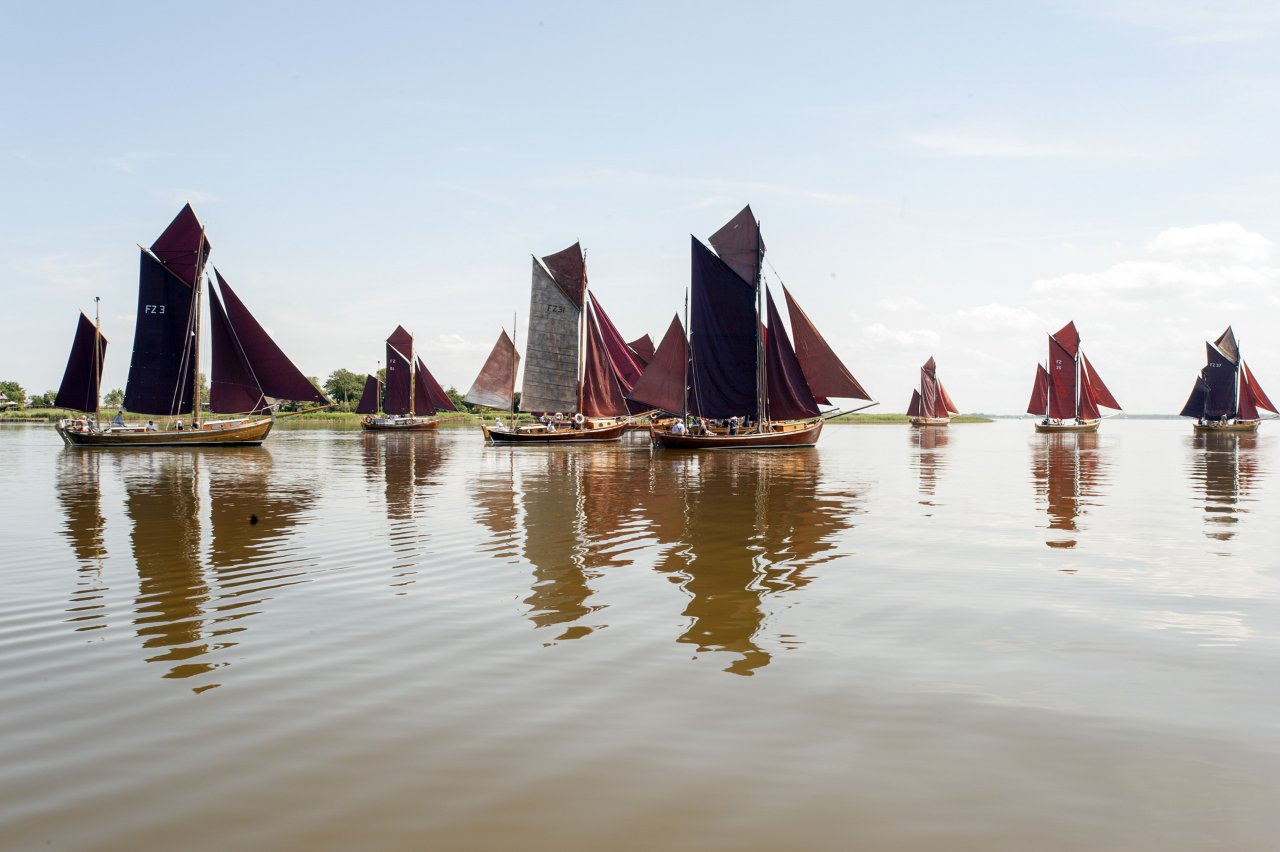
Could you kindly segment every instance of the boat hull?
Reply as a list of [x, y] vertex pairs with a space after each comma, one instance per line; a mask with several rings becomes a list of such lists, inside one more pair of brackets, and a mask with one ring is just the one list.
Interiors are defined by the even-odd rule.
[[1193, 423], [1193, 429], [1196, 434], [1241, 433], [1253, 433], [1257, 431], [1261, 420], [1247, 420], [1224, 423], [1209, 423], [1205, 424]]
[[656, 446], [667, 449], [723, 450], [740, 449], [778, 449], [808, 447], [815, 445], [821, 433], [824, 421], [820, 420], [806, 421], [796, 424], [788, 424], [768, 432], [752, 432], [735, 435], [723, 434], [697, 435], [687, 433], [675, 434], [670, 431], [655, 428], [651, 430], [652, 440]]
[[1082, 433], [1097, 432], [1100, 425], [1100, 420], [1093, 420], [1080, 423], [1050, 423], [1036, 422], [1035, 431], [1039, 433]]
[[912, 417], [909, 424], [914, 427], [926, 427], [947, 426], [950, 422], [950, 417], [941, 418], [933, 417]]
[[371, 417], [364, 417], [361, 422], [362, 430], [374, 432], [412, 432], [437, 430], [439, 423], [438, 418], [407, 418], [402, 422], [381, 422]]
[[579, 429], [562, 428], [551, 431], [541, 427], [527, 427], [516, 430], [506, 428], [500, 429], [485, 425], [481, 427], [486, 439], [495, 443], [519, 445], [528, 444], [534, 445], [565, 444], [616, 441], [620, 440], [626, 430], [625, 422], [618, 421], [607, 425], [595, 426], [588, 424]]
[[266, 417], [243, 421], [236, 421], [235, 425], [207, 424], [200, 429], [148, 431], [136, 430], [111, 430], [103, 432], [80, 431], [69, 426], [76, 421], [60, 421], [56, 427], [59, 435], [68, 446], [87, 448], [111, 448], [249, 446], [260, 445], [266, 438], [274, 424], [274, 418]]

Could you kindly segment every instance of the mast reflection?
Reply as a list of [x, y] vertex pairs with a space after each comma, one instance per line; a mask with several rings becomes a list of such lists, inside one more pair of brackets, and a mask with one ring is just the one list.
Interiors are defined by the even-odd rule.
[[1233, 538], [1241, 515], [1249, 511], [1246, 505], [1251, 499], [1250, 494], [1262, 474], [1256, 433], [1218, 433], [1196, 434], [1191, 438], [1193, 451], [1189, 473], [1193, 483], [1203, 491], [1206, 528], [1204, 532], [1207, 537], [1224, 542]]
[[1078, 543], [1078, 533], [1084, 530], [1078, 519], [1099, 503], [1095, 499], [1102, 496], [1105, 482], [1106, 459], [1096, 433], [1066, 433], [1033, 438], [1032, 473], [1038, 496], [1044, 500], [1049, 520], [1047, 528], [1063, 534], [1046, 539], [1046, 545], [1053, 548], [1073, 549]]
[[920, 505], [931, 507], [935, 505], [932, 499], [935, 495], [939, 477], [947, 465], [946, 448], [949, 442], [950, 428], [910, 428], [909, 438], [913, 451], [912, 466], [917, 472], [919, 483]]

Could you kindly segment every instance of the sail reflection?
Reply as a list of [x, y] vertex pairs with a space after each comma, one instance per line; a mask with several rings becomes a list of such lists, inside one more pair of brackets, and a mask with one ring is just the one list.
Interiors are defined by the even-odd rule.
[[1193, 452], [1191, 456], [1190, 475], [1192, 482], [1204, 492], [1205, 536], [1220, 541], [1227, 541], [1234, 537], [1239, 516], [1249, 511], [1245, 504], [1251, 501], [1251, 493], [1262, 475], [1257, 435], [1253, 433], [1223, 433], [1195, 434], [1191, 439]]
[[435, 434], [427, 432], [396, 434], [365, 432], [362, 437], [366, 481], [374, 484], [381, 482], [389, 528], [388, 542], [393, 553], [393, 588], [403, 589], [414, 584], [425, 552], [425, 543], [430, 534], [423, 522], [428, 501], [438, 485], [438, 475], [445, 461], [445, 454]]
[[950, 429], [944, 428], [932, 428], [926, 427], [909, 429], [909, 438], [913, 451], [912, 466], [917, 472], [921, 498], [920, 505], [929, 506], [935, 505], [932, 500], [935, 495], [939, 476], [946, 466], [947, 456], [945, 449], [949, 442]]
[[1065, 433], [1033, 438], [1032, 473], [1038, 496], [1044, 500], [1049, 520], [1047, 528], [1063, 534], [1046, 539], [1046, 545], [1053, 548], [1074, 548], [1078, 542], [1078, 533], [1084, 530], [1079, 520], [1090, 508], [1099, 504], [1096, 499], [1102, 496], [1105, 483], [1106, 461], [1097, 433]]
[[102, 511], [100, 477], [102, 457], [98, 454], [65, 449], [59, 454], [55, 479], [56, 496], [65, 517], [63, 531], [80, 566], [76, 590], [71, 600], [68, 620], [80, 631], [96, 630], [106, 626], [104, 600], [107, 590], [102, 573], [105, 550], [104, 536], [105, 518]]

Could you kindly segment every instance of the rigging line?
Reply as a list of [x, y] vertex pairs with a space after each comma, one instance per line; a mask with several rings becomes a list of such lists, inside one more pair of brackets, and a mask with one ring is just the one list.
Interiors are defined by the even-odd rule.
[[[196, 339], [195, 321], [200, 295], [199, 287], [193, 287], [195, 295], [188, 317], [185, 333], [185, 341], [180, 360], [180, 366], [190, 360], [194, 372], [194, 359], [191, 354], [192, 340], [197, 347], [200, 342]], [[180, 373], [171, 398], [169, 417], [181, 415], [180, 409], [181, 405], [177, 401], [180, 395], [185, 392], [186, 371], [180, 368]], [[198, 387], [198, 376], [194, 376], [192, 380]], [[198, 418], [199, 414], [198, 409], [193, 411], [193, 415]], [[165, 269], [177, 277], [175, 273], [165, 265]]]

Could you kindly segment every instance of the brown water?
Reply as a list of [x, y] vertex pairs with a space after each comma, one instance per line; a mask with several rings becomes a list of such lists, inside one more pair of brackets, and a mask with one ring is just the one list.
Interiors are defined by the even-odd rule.
[[1184, 422], [1108, 421], [1098, 436], [1037, 436], [1021, 421], [920, 432], [901, 427], [829, 427], [817, 450], [698, 455], [651, 451], [637, 436], [617, 446], [542, 449], [486, 447], [472, 430], [409, 437], [320, 430], [277, 431], [260, 450], [67, 451], [47, 426], [0, 428], [0, 697], [0, 848], [16, 850], [626, 849], [1093, 850], [1276, 849], [1280, 823], [1280, 429], [1268, 423], [1260, 436], [1197, 441]]

